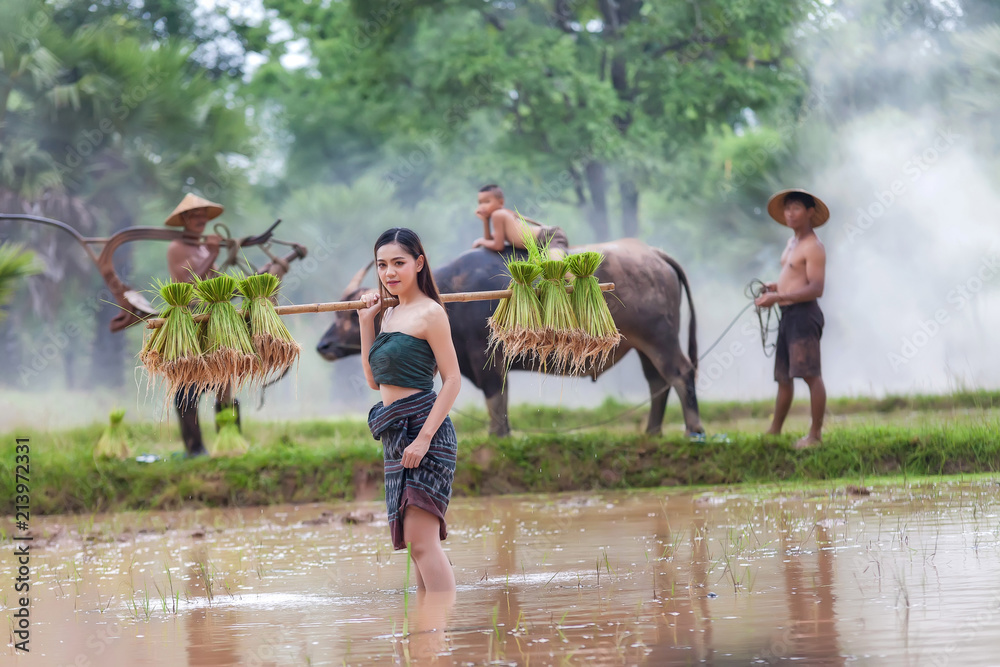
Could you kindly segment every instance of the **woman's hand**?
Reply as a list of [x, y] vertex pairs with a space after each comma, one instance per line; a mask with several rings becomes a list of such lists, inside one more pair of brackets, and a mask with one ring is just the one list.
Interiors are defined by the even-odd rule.
[[413, 442], [404, 449], [401, 459], [401, 463], [404, 468], [415, 468], [419, 466], [422, 459], [427, 452], [429, 448], [430, 443], [429, 439], [418, 436]]
[[358, 309], [358, 313], [361, 323], [368, 324], [373, 324], [375, 317], [381, 309], [380, 294], [373, 292], [364, 294], [359, 299], [365, 303], [365, 308]]

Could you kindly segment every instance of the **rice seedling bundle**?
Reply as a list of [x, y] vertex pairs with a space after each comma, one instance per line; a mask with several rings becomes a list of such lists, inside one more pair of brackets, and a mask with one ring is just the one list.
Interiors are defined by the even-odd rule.
[[208, 319], [204, 322], [202, 332], [202, 348], [207, 369], [207, 377], [201, 388], [211, 391], [217, 391], [229, 387], [236, 392], [243, 384], [259, 375], [259, 360], [253, 347], [246, 322], [230, 301], [235, 294], [237, 282], [233, 276], [223, 274], [207, 280], [197, 280], [194, 287], [195, 293], [202, 302], [201, 312], [208, 314]]
[[619, 344], [621, 336], [617, 329], [597, 280], [594, 274], [603, 260], [603, 255], [593, 250], [569, 255], [566, 259], [570, 272], [574, 275], [573, 288], [570, 298], [579, 326], [588, 339], [581, 346], [582, 353], [575, 358], [575, 372], [583, 372], [591, 365], [600, 368], [604, 366], [612, 350]]
[[125, 413], [125, 409], [114, 409], [109, 415], [109, 426], [105, 428], [95, 447], [94, 456], [102, 458], [116, 458], [125, 459], [130, 457], [130, 449], [128, 443], [128, 438], [122, 423]]
[[195, 287], [187, 282], [158, 283], [159, 295], [166, 305], [162, 315], [165, 320], [164, 326], [153, 330], [145, 339], [140, 358], [150, 375], [150, 382], [157, 375], [163, 376], [171, 390], [190, 384], [202, 385], [208, 378], [208, 370], [203, 359], [198, 327], [189, 307]]
[[246, 277], [239, 281], [238, 290], [244, 299], [242, 310], [248, 321], [251, 341], [260, 361], [259, 370], [261, 374], [259, 380], [262, 384], [269, 377], [279, 377], [299, 358], [300, 346], [295, 341], [275, 310], [273, 300], [277, 293], [280, 282], [276, 276], [264, 273]]
[[509, 288], [512, 292], [511, 298], [502, 300], [489, 322], [490, 330], [489, 348], [492, 352], [499, 345], [503, 346], [504, 365], [508, 368], [516, 359], [534, 356], [540, 341], [542, 326], [541, 305], [533, 287], [533, 283], [543, 270], [534, 263], [516, 260], [512, 257], [506, 264], [511, 280]]
[[235, 407], [225, 407], [216, 414], [216, 423], [219, 428], [217, 436], [210, 451], [213, 457], [242, 455], [248, 451], [249, 443], [242, 435], [237, 425], [237, 415]]
[[542, 278], [539, 289], [542, 311], [543, 335], [544, 341], [540, 344], [538, 353], [543, 363], [550, 359], [558, 372], [572, 368], [576, 359], [585, 352], [585, 337], [580, 330], [566, 287], [565, 275], [567, 270], [567, 262], [559, 260], [543, 260], [540, 265], [542, 270]]

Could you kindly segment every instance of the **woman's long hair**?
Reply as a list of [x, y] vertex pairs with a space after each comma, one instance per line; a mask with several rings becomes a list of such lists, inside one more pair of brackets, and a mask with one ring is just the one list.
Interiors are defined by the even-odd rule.
[[[396, 243], [415, 259], [424, 256], [424, 266], [417, 274], [417, 285], [424, 294], [438, 303], [443, 305], [439, 295], [438, 289], [432, 275], [429, 261], [419, 238], [416, 233], [407, 228], [392, 228], [380, 234], [373, 249], [376, 256], [379, 248], [392, 243]], [[390, 295], [386, 288], [379, 279], [380, 291], [383, 301]]]

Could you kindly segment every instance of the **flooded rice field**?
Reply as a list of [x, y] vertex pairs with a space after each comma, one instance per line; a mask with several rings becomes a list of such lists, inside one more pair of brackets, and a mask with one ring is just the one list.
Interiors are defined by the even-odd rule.
[[[391, 552], [383, 505], [378, 502], [33, 519], [31, 654], [16, 654], [10, 645], [2, 662], [12, 665], [346, 665], [362, 664], [505, 665], [840, 664], [983, 665], [1000, 663], [1000, 484], [991, 478], [968, 482], [923, 482], [866, 488], [753, 488], [454, 499], [446, 545], [459, 586], [455, 596], [426, 596], [407, 586], [406, 552]], [[0, 600], [10, 611], [16, 604], [11, 584]]]

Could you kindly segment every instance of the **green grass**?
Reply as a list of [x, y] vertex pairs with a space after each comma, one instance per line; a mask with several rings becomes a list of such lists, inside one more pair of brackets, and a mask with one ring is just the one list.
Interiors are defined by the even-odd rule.
[[[979, 390], [975, 391], [963, 391], [945, 395], [890, 395], [882, 398], [862, 397], [829, 398], [827, 408], [828, 425], [838, 417], [872, 413], [895, 417], [901, 422], [907, 421], [910, 412], [935, 412], [957, 410], [977, 410], [1000, 409], [1000, 391]], [[603, 428], [639, 429], [644, 426], [649, 404], [623, 402], [610, 398], [595, 408], [574, 409], [531, 405], [514, 405], [510, 411], [510, 421], [520, 430], [549, 429], [570, 424], [577, 426], [596, 424]], [[702, 422], [710, 432], [724, 431], [734, 425], [730, 423], [741, 420], [769, 420], [774, 406], [773, 399], [755, 401], [702, 402], [699, 407]], [[478, 429], [487, 418], [484, 410], [463, 410], [461, 415], [451, 415], [457, 427]], [[671, 393], [664, 421], [665, 427], [683, 424], [682, 414], [675, 395]], [[791, 411], [792, 416], [808, 416], [808, 403], [804, 400], [797, 400]]]
[[[729, 442], [691, 443], [678, 431], [679, 415], [666, 417], [672, 430], [660, 438], [639, 433], [644, 410], [619, 419], [623, 406], [609, 402], [591, 411], [515, 406], [511, 421], [525, 429], [550, 429], [497, 440], [486, 435], [479, 411], [453, 415], [459, 435], [459, 459], [454, 488], [457, 495], [639, 488], [658, 486], [819, 481], [841, 478], [864, 479], [889, 475], [915, 476], [1000, 471], [1000, 408], [1000, 396], [994, 391], [946, 396], [832, 400], [823, 446], [800, 452], [790, 446], [801, 433], [794, 423], [788, 436], [761, 436], [771, 405], [763, 403], [704, 404], [702, 420], [716, 432], [727, 430]], [[152, 463], [93, 459], [93, 449], [104, 425], [49, 432], [19, 431], [2, 436], [10, 444], [16, 436], [31, 438], [30, 498], [32, 514], [43, 514], [324, 501], [356, 498], [359, 480], [381, 484], [382, 464], [379, 445], [359, 418], [294, 422], [247, 422], [244, 432], [253, 446], [243, 457], [187, 460], [172, 455], [181, 450], [175, 424], [125, 424], [133, 454], [154, 453], [165, 459]], [[0, 460], [0, 500], [4, 514], [13, 515], [15, 501], [12, 446]], [[568, 433], [551, 432], [552, 426], [613, 420], [613, 429]], [[216, 437], [206, 425], [206, 439]]]

